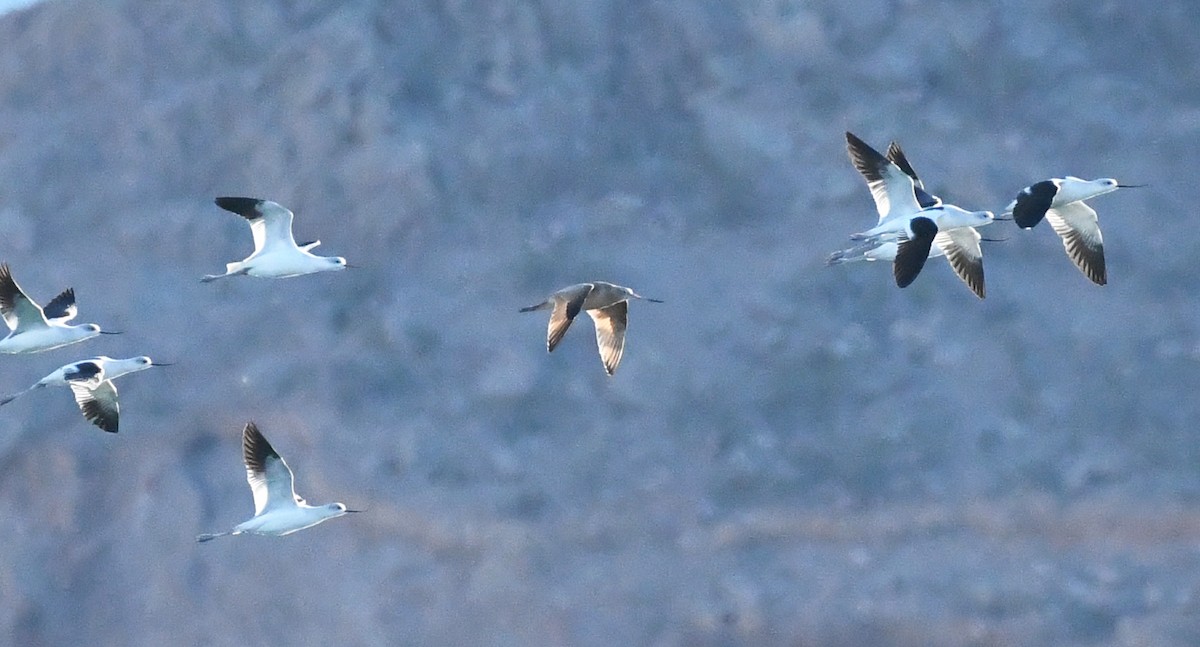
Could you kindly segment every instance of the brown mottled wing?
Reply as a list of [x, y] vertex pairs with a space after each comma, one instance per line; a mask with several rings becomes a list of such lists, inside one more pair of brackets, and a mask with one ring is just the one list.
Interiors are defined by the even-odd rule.
[[607, 374], [613, 375], [622, 358], [625, 342], [625, 333], [627, 325], [627, 312], [628, 304], [625, 300], [605, 308], [588, 310], [588, 313], [594, 321], [599, 353]]
[[116, 387], [111, 380], [105, 380], [90, 389], [87, 382], [71, 382], [70, 386], [78, 406], [86, 419], [104, 431], [112, 433], [118, 433], [119, 417], [119, 406]]
[[939, 232], [933, 241], [944, 253], [953, 270], [964, 283], [981, 299], [985, 298], [985, 288], [982, 252], [980, 245], [981, 236], [973, 227], [963, 227]]
[[547, 346], [548, 352], [552, 352], [561, 340], [574, 319], [579, 313], [586, 298], [591, 291], [591, 285], [565, 295], [558, 294], [553, 297], [554, 303], [548, 326]]
[[255, 516], [262, 514], [264, 510], [282, 505], [288, 507], [304, 501], [294, 492], [292, 471], [261, 433], [254, 422], [248, 422], [243, 431], [243, 456], [247, 474], [247, 480], [252, 490], [255, 503]]
[[1096, 212], [1080, 200], [1046, 211], [1046, 218], [1057, 234], [1061, 237], [1068, 256], [1082, 273], [1097, 285], [1105, 285], [1107, 281], [1102, 235], [1099, 226]]

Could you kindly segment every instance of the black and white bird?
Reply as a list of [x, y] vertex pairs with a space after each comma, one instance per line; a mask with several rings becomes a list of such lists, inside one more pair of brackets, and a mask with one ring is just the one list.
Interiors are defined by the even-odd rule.
[[348, 266], [343, 257], [324, 257], [311, 254], [310, 250], [319, 245], [319, 240], [297, 245], [292, 234], [293, 213], [277, 203], [269, 200], [241, 197], [217, 197], [214, 202], [221, 208], [241, 216], [249, 221], [255, 249], [251, 255], [241, 261], [227, 263], [225, 274], [204, 276], [201, 281], [208, 282], [230, 276], [245, 275], [268, 278], [286, 278], [319, 272], [343, 270]]
[[282, 536], [311, 527], [329, 519], [362, 511], [349, 509], [343, 503], [333, 503], [317, 506], [311, 506], [295, 492], [293, 472], [259, 430], [253, 421], [245, 425], [242, 435], [243, 458], [255, 505], [255, 515], [250, 519], [235, 526], [230, 532], [197, 535], [197, 542], [205, 542], [219, 537], [246, 533], [259, 535]]
[[613, 375], [623, 356], [628, 314], [628, 301], [636, 299], [659, 303], [663, 301], [640, 296], [633, 289], [601, 281], [570, 285], [555, 292], [541, 303], [520, 309], [521, 313], [551, 308], [547, 339], [547, 351], [552, 352], [561, 340], [574, 319], [580, 311], [586, 311], [594, 322], [599, 353], [605, 370], [609, 376]]
[[945, 255], [956, 273], [981, 299], [984, 295], [982, 253], [979, 246], [980, 236], [974, 228], [994, 222], [994, 215], [988, 211], [968, 211], [943, 201], [925, 190], [923, 184], [897, 143], [892, 142], [885, 157], [850, 132], [846, 132], [847, 151], [854, 166], [866, 180], [873, 196], [879, 217], [877, 227], [850, 238], [865, 241], [861, 246], [835, 253], [830, 259], [829, 264], [859, 260], [892, 260], [896, 284], [902, 288], [911, 284], [919, 274], [929, 257]]
[[106, 432], [117, 433], [119, 425], [119, 404], [117, 390], [112, 380], [124, 375], [158, 366], [169, 366], [170, 364], [153, 362], [149, 357], [144, 356], [120, 359], [102, 356], [75, 362], [62, 366], [25, 390], [0, 399], [0, 407], [33, 390], [49, 386], [67, 386], [72, 390], [76, 403], [87, 420]]
[[1083, 201], [1123, 188], [1137, 188], [1145, 185], [1123, 185], [1111, 177], [1089, 180], [1069, 176], [1040, 181], [1023, 189], [1007, 208], [1015, 223], [1023, 229], [1031, 229], [1044, 219], [1048, 221], [1055, 232], [1061, 237], [1068, 256], [1080, 271], [1097, 285], [1106, 285], [1107, 278], [1102, 236], [1096, 212]]
[[0, 343], [0, 353], [12, 354], [21, 353], [35, 353], [58, 348], [86, 340], [101, 334], [120, 334], [115, 332], [102, 331], [99, 325], [92, 323], [77, 325], [67, 324], [78, 314], [73, 288], [66, 289], [43, 307], [29, 298], [14, 280], [8, 263], [0, 264], [0, 311], [10, 332]]

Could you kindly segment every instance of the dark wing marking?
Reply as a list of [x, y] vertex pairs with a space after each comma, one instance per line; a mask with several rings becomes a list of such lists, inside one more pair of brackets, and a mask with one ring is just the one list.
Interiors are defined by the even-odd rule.
[[898, 287], [905, 288], [914, 281], [927, 261], [933, 241], [938, 232], [936, 224], [930, 219], [925, 217], [916, 217], [909, 224], [912, 234], [905, 240], [899, 242], [896, 257], [893, 263], [894, 278]]
[[1047, 211], [1046, 217], [1056, 233], [1061, 237], [1068, 256], [1082, 273], [1098, 285], [1106, 285], [1107, 278], [1102, 236], [1095, 211], [1080, 200]]
[[292, 473], [282, 458], [273, 448], [253, 422], [248, 422], [243, 431], [243, 456], [247, 474], [247, 480], [252, 490], [255, 503], [255, 515], [261, 514], [268, 506], [274, 507], [286, 501], [286, 505], [302, 501], [294, 492]]
[[90, 422], [104, 431], [117, 434], [119, 423], [119, 404], [114, 383], [110, 380], [105, 380], [94, 388], [88, 388], [87, 384], [71, 383], [70, 385], [77, 404], [85, 418]]
[[217, 197], [214, 201], [216, 205], [223, 209], [239, 215], [248, 220], [255, 220], [261, 218], [263, 215], [258, 208], [262, 201], [261, 199], [242, 197]]
[[625, 342], [625, 333], [627, 326], [627, 317], [628, 301], [622, 301], [605, 308], [587, 310], [594, 322], [599, 353], [606, 372], [609, 376], [613, 375], [622, 358]]
[[985, 298], [985, 288], [982, 252], [979, 242], [981, 237], [974, 228], [964, 227], [938, 233], [934, 241], [944, 253], [955, 274], [981, 299]]
[[913, 180], [894, 164], [860, 139], [847, 131], [846, 136], [848, 154], [854, 166], [867, 182], [875, 202], [880, 221], [889, 216], [901, 216], [918, 211], [919, 207], [914, 190]]
[[68, 288], [43, 307], [43, 314], [49, 320], [55, 320], [68, 321], [74, 318], [77, 314], [77, 308], [73, 288]]
[[1050, 208], [1059, 188], [1057, 184], [1051, 180], [1046, 180], [1036, 183], [1022, 190], [1018, 195], [1012, 209], [1013, 220], [1019, 227], [1027, 229], [1034, 227], [1043, 219]]
[[923, 183], [909, 162], [898, 143], [893, 141], [889, 145], [886, 153], [886, 157], [913, 180], [915, 197], [920, 207], [925, 209], [942, 205], [942, 199], [925, 191]]
[[102, 373], [102, 367], [98, 362], [90, 361], [84, 361], [76, 363], [72, 369], [65, 372], [64, 379], [72, 382], [93, 380]]
[[0, 313], [11, 330], [18, 332], [31, 326], [41, 326], [45, 317], [37, 304], [30, 300], [15, 281], [6, 262], [0, 265]]
[[585, 300], [592, 288], [589, 284], [585, 288], [574, 291], [566, 299], [555, 298], [553, 308], [548, 327], [547, 347], [548, 352], [552, 352], [561, 340], [574, 319], [580, 311]]

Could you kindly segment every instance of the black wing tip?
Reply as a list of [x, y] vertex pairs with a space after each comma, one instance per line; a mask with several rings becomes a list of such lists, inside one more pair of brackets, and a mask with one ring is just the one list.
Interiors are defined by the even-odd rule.
[[278, 457], [277, 453], [259, 429], [255, 422], [249, 420], [243, 430], [243, 457], [247, 468], [260, 473], [265, 469], [264, 462], [271, 457]]
[[55, 297], [43, 307], [44, 314], [49, 318], [65, 317], [69, 315], [71, 308], [76, 304], [74, 289], [69, 287]]
[[116, 412], [106, 412], [101, 405], [92, 399], [84, 402], [81, 406], [83, 414], [87, 420], [105, 432], [114, 433], [118, 433], [119, 425], [119, 418]]
[[886, 158], [898, 167], [915, 182], [919, 182], [919, 178], [907, 158], [900, 146], [896, 141], [890, 142], [886, 152]]
[[214, 199], [214, 203], [219, 207], [248, 219], [256, 219], [263, 216], [258, 210], [258, 206], [264, 201], [258, 198], [223, 196]]
[[19, 290], [13, 277], [10, 267], [7, 262], [0, 263], [0, 285], [3, 285], [5, 290], [14, 292]]
[[859, 172], [871, 182], [883, 178], [883, 169], [891, 162], [880, 153], [861, 139], [847, 131], [846, 136], [848, 153], [852, 163]]

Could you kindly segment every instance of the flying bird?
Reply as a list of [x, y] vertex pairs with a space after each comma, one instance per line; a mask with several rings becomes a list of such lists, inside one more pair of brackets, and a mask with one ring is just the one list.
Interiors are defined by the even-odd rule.
[[[945, 256], [957, 276], [981, 299], [985, 297], [984, 273], [980, 243], [982, 238], [974, 227], [959, 227], [942, 231], [937, 231], [928, 250], [927, 258]], [[904, 287], [912, 282], [923, 265], [919, 258], [895, 265], [903, 235], [898, 234], [884, 235], [854, 247], [833, 253], [826, 263], [830, 265], [858, 261], [882, 261], [893, 262], [898, 284]], [[912, 180], [914, 197], [922, 210], [938, 207], [944, 203], [937, 195], [929, 194], [897, 142], [891, 142], [885, 157]], [[923, 240], [917, 248], [924, 249]]]
[[1102, 178], [1090, 181], [1071, 176], [1040, 181], [1023, 189], [1007, 208], [1015, 223], [1023, 229], [1031, 229], [1045, 218], [1062, 239], [1067, 255], [1081, 272], [1097, 285], [1106, 285], [1107, 278], [1102, 236], [1096, 212], [1083, 201], [1123, 188], [1137, 188], [1145, 185], [1123, 185], [1113, 178]]
[[248, 422], [243, 429], [242, 438], [243, 458], [255, 505], [255, 515], [227, 532], [197, 535], [197, 542], [205, 542], [219, 537], [246, 533], [259, 535], [282, 536], [311, 527], [329, 519], [362, 511], [349, 509], [342, 503], [332, 503], [319, 506], [311, 506], [294, 491], [294, 477], [292, 471], [259, 430], [254, 422]]
[[86, 340], [101, 334], [120, 334], [115, 332], [105, 332], [95, 323], [72, 325], [67, 323], [78, 315], [73, 287], [66, 289], [43, 307], [30, 299], [15, 281], [7, 262], [0, 266], [0, 312], [11, 332], [0, 342], [0, 353], [35, 353], [58, 348]]
[[952, 230], [985, 225], [994, 221], [994, 215], [988, 211], [967, 211], [928, 193], [898, 145], [893, 142], [886, 157], [851, 133], [846, 132], [847, 150], [853, 164], [867, 182], [879, 215], [877, 226], [864, 232], [852, 235], [852, 239], [870, 243], [893, 242], [897, 244], [893, 265], [894, 277], [899, 288], [911, 284], [923, 267], [935, 242], [951, 260], [952, 267], [972, 277], [963, 279], [978, 295], [982, 290], [982, 266], [977, 241], [971, 241], [976, 234], [962, 233], [950, 236]]
[[207, 282], [230, 276], [245, 275], [268, 278], [284, 278], [320, 272], [341, 270], [347, 267], [347, 261], [341, 257], [324, 257], [311, 254], [310, 250], [319, 245], [319, 240], [297, 245], [292, 234], [293, 212], [273, 201], [242, 197], [217, 197], [214, 202], [221, 208], [241, 216], [249, 221], [255, 249], [253, 253], [242, 261], [227, 263], [225, 274], [204, 276], [201, 280]]
[[123, 375], [157, 366], [169, 366], [170, 364], [153, 362], [149, 357], [144, 356], [120, 359], [101, 356], [95, 358], [74, 362], [61, 367], [23, 391], [5, 397], [0, 400], [0, 407], [33, 390], [49, 386], [67, 386], [72, 390], [76, 403], [87, 420], [106, 432], [117, 433], [119, 424], [119, 402], [116, 388], [113, 380]]
[[605, 370], [609, 376], [613, 375], [623, 356], [627, 324], [628, 302], [634, 298], [656, 303], [663, 301], [640, 296], [632, 289], [601, 281], [571, 285], [557, 291], [541, 303], [520, 309], [520, 313], [552, 308], [548, 327], [547, 350], [551, 353], [561, 340], [574, 319], [580, 311], [586, 311], [594, 322], [599, 353]]

